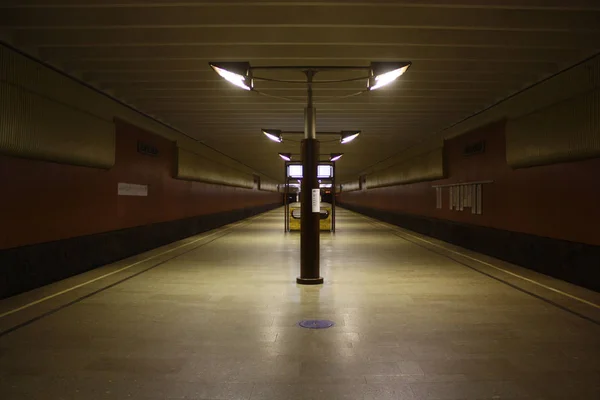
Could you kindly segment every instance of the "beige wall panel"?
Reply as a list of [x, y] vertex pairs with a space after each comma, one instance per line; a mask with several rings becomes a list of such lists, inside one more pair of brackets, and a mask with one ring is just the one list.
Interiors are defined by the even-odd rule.
[[444, 146], [444, 140], [440, 138], [436, 138], [417, 143], [398, 154], [385, 160], [362, 172], [361, 175], [368, 175], [402, 163], [408, 160], [411, 160], [426, 153], [432, 152]]
[[115, 128], [113, 123], [41, 96], [4, 81], [0, 81], [0, 153], [12, 156], [36, 159], [91, 167], [110, 168], [115, 163]]
[[[376, 178], [383, 181], [390, 178], [383, 177], [379, 171], [392, 170], [417, 153], [451, 138], [456, 137], [494, 122], [508, 119], [507, 146], [507, 159], [510, 165], [514, 167], [544, 164], [554, 162], [592, 157], [597, 155], [599, 102], [595, 93], [600, 85], [600, 55], [588, 60], [527, 89], [475, 115], [430, 136], [425, 131], [422, 136], [431, 138], [365, 171], [373, 182]], [[529, 131], [524, 138], [517, 137], [517, 132]], [[557, 128], [566, 124], [573, 124], [570, 128]], [[592, 118], [584, 116], [591, 112]], [[548, 143], [543, 145], [542, 141], [547, 139]]]
[[359, 190], [360, 187], [358, 179], [357, 181], [348, 182], [341, 185], [341, 188], [342, 192], [347, 192]]
[[[507, 119], [515, 119], [583, 94], [591, 91], [600, 86], [600, 55], [591, 58], [563, 72], [551, 77], [496, 104], [490, 104], [488, 108], [462, 121], [458, 121], [455, 125], [437, 132], [425, 131], [421, 132], [423, 138], [428, 138], [423, 142], [414, 146], [415, 150], [421, 147], [426, 146], [431, 142], [440, 142], [466, 133], [491, 123]], [[367, 174], [384, 169], [405, 159], [410, 149], [397, 155], [362, 172]]]
[[492, 122], [501, 120], [506, 118], [513, 119], [553, 105], [588, 92], [600, 86], [600, 56], [596, 56], [563, 72], [551, 77], [476, 115], [442, 132], [444, 138], [446, 139], [460, 135]]
[[[123, 104], [33, 60], [18, 53], [0, 44], [0, 81], [6, 81], [45, 98], [51, 99], [64, 106], [87, 113], [100, 119], [110, 122], [117, 118], [176, 142], [179, 147], [184, 148], [205, 158], [249, 174], [258, 173], [245, 165], [211, 148], [188, 137], [170, 125], [162, 122], [159, 118], [151, 115], [152, 119], [137, 111], [135, 104], [125, 102]], [[261, 178], [265, 175], [259, 174]]]
[[527, 167], [567, 161], [571, 161], [600, 156], [600, 90], [596, 89], [591, 91], [560, 102], [551, 106], [518, 118], [509, 120], [506, 129], [506, 155], [508, 164], [514, 168]]
[[438, 179], [445, 177], [443, 159], [443, 148], [437, 148], [437, 149], [404, 161], [398, 164], [376, 172], [367, 176], [367, 187], [371, 188], [389, 186]]
[[217, 164], [213, 161], [181, 148], [178, 148], [177, 167], [177, 172], [176, 179], [192, 180], [225, 185], [252, 189], [254, 186], [253, 176], [234, 169], [226, 165], [222, 165]]
[[260, 186], [260, 190], [274, 192], [278, 192], [278, 186], [277, 182], [274, 181], [267, 178], [262, 178], [261, 176]]

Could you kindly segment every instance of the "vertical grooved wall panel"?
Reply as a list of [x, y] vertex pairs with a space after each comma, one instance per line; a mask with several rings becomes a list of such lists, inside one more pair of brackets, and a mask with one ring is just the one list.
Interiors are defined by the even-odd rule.
[[[115, 128], [113, 122], [105, 120], [47, 95], [43, 92], [59, 93], [68, 86], [51, 79], [40, 79], [40, 74], [45, 68], [35, 65], [31, 61], [0, 48], [1, 72], [0, 79], [0, 153], [12, 156], [36, 159], [91, 167], [110, 168], [115, 163]], [[74, 97], [72, 101], [89, 107], [89, 96]], [[49, 87], [35, 87], [43, 83]]]
[[[172, 127], [148, 116], [138, 111], [134, 106], [124, 102], [120, 102], [53, 69], [0, 44], [0, 81], [21, 88], [24, 92], [36, 95], [43, 99], [62, 105], [67, 110], [90, 116], [88, 122], [99, 120], [113, 125], [115, 118], [161, 136], [171, 141], [177, 142], [177, 145], [218, 164], [249, 174], [258, 174], [253, 169], [183, 134]], [[115, 161], [103, 160], [101, 166], [111, 165]], [[7, 98], [2, 96], [2, 108], [6, 102]], [[0, 124], [7, 123], [3, 120]], [[0, 131], [0, 137], [4, 134]]]
[[198, 181], [252, 189], [254, 185], [254, 181], [252, 176], [234, 169], [225, 165], [219, 165], [212, 161], [184, 149], [178, 148], [177, 159], [177, 169], [176, 178], [181, 179]]
[[264, 191], [277, 192], [279, 190], [277, 182], [274, 181], [269, 179], [261, 179], [260, 184], [260, 190]]
[[360, 186], [358, 179], [357, 181], [353, 181], [345, 183], [341, 185], [342, 192], [349, 192], [359, 190]]
[[490, 123], [506, 119], [516, 119], [540, 110], [545, 109], [569, 99], [575, 98], [596, 88], [600, 85], [600, 55], [597, 55], [582, 63], [564, 71], [526, 89], [482, 112], [473, 116], [458, 124], [440, 133], [446, 139], [458, 136]]
[[396, 185], [443, 178], [445, 176], [443, 158], [443, 148], [438, 148], [434, 150], [408, 159], [400, 163], [379, 171], [373, 173], [367, 176], [367, 187], [372, 188]]
[[567, 161], [571, 161], [600, 156], [600, 89], [596, 89], [529, 114], [507, 122], [507, 163], [514, 168], [528, 167]]

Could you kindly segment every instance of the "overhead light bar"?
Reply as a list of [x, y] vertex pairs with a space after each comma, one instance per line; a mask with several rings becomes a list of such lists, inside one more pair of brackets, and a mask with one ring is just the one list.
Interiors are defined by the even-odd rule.
[[368, 81], [368, 90], [375, 90], [387, 85], [394, 81], [399, 77], [406, 72], [407, 69], [411, 66], [411, 62], [371, 62], [371, 76]]
[[333, 162], [334, 162], [340, 159], [343, 155], [343, 153], [331, 153], [330, 157], [330, 161]]
[[343, 144], [349, 143], [355, 139], [360, 135], [361, 131], [342, 131], [341, 134], [340, 142]]
[[282, 135], [282, 131], [281, 130], [271, 129], [262, 129], [262, 133], [268, 138], [273, 141], [280, 143], [283, 141]]
[[278, 153], [279, 157], [286, 161], [291, 161], [292, 155], [291, 153]]
[[[367, 79], [367, 90], [375, 90], [387, 85], [395, 80], [407, 71], [411, 64], [410, 60], [400, 62], [371, 62], [370, 67], [350, 67], [359, 69], [368, 68], [370, 69]], [[245, 90], [254, 90], [254, 80], [251, 67], [249, 62], [208, 62], [212, 69], [229, 82]], [[309, 68], [307, 67], [263, 67], [261, 68], [280, 69], [292, 69]], [[321, 67], [328, 70], [337, 69], [334, 67]], [[309, 67], [318, 71], [320, 67]], [[257, 77], [256, 79], [266, 79]], [[342, 69], [344, 67], [336, 67]]]
[[253, 81], [249, 62], [210, 62], [209, 64], [212, 69], [229, 82], [245, 90], [253, 90]]

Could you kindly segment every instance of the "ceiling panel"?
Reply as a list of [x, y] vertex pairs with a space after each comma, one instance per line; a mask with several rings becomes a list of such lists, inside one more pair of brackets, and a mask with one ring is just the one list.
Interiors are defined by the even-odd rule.
[[[409, 60], [414, 64], [400, 80], [386, 89], [344, 99], [331, 99], [364, 89], [364, 82], [346, 82], [316, 88], [317, 131], [363, 130], [360, 139], [344, 147], [336, 141], [322, 142], [322, 152], [345, 152], [338, 169], [342, 180], [355, 178], [360, 172], [455, 123], [544, 78], [597, 53], [600, 46], [600, 2], [592, 0], [476, 0], [280, 1], [240, 1], [82, 0], [4, 0], [0, 6], [0, 37], [22, 50], [74, 74], [145, 112], [169, 123], [205, 143], [276, 179], [283, 173], [277, 151], [299, 153], [299, 143], [294, 141], [278, 144], [266, 140], [259, 130], [263, 127], [302, 131], [305, 94], [303, 86], [261, 81], [260, 89], [270, 95], [287, 97], [289, 102], [238, 90], [220, 79], [208, 66], [208, 61], [244, 60], [255, 66], [274, 65], [369, 65], [370, 61]], [[272, 72], [269, 78], [302, 79], [288, 72]], [[347, 78], [356, 73], [321, 74], [321, 79]]]

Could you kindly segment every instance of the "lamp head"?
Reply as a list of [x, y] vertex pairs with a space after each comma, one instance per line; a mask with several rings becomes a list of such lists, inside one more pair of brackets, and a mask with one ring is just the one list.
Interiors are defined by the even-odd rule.
[[350, 142], [355, 139], [360, 135], [361, 131], [341, 131], [340, 143], [345, 144]]
[[246, 90], [253, 90], [253, 81], [249, 62], [209, 62], [210, 67], [222, 77], [234, 85]]
[[278, 153], [279, 157], [286, 161], [291, 161], [292, 155], [291, 153]]
[[282, 136], [282, 132], [281, 130], [271, 129], [262, 129], [262, 133], [269, 139], [276, 142], [281, 143], [283, 140]]
[[343, 155], [343, 153], [331, 153], [330, 156], [330, 161], [333, 162], [334, 162], [340, 159]]
[[368, 81], [368, 90], [375, 90], [388, 84], [394, 81], [399, 77], [406, 72], [407, 69], [411, 66], [411, 62], [371, 62], [371, 76]]

